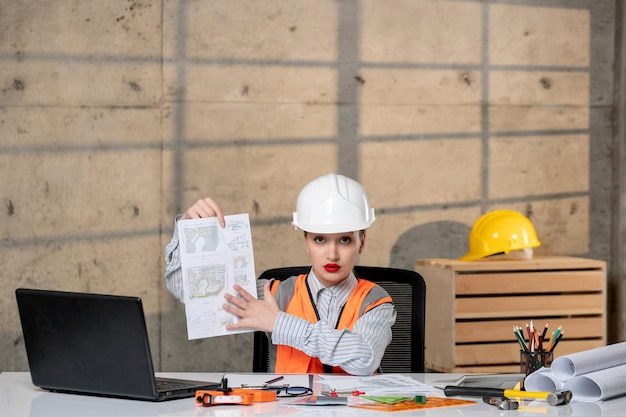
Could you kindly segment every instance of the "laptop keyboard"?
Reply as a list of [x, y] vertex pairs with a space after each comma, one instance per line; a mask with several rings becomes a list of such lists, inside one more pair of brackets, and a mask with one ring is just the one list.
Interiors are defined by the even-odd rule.
[[189, 388], [192, 386], [188, 383], [182, 383], [180, 382], [167, 380], [157, 379], [156, 382], [157, 390], [160, 391], [171, 391], [179, 389], [184, 389]]

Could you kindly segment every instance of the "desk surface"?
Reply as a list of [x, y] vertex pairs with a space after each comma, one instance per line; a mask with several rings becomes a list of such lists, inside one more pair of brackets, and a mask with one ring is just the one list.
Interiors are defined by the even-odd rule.
[[[2, 372], [0, 376], [0, 408], [2, 415], [14, 417], [70, 417], [171, 416], [182, 417], [186, 416], [247, 417], [262, 415], [266, 417], [283, 416], [296, 417], [324, 415], [326, 417], [369, 417], [374, 416], [381, 417], [390, 414], [342, 406], [308, 407], [294, 407], [285, 405], [283, 398], [275, 403], [261, 403], [250, 406], [234, 406], [226, 405], [204, 408], [195, 406], [193, 398], [156, 403], [47, 392], [32, 385], [29, 372]], [[573, 402], [567, 405], [552, 407], [541, 401], [523, 402], [518, 411], [503, 411], [483, 403], [481, 399], [475, 398], [476, 404], [467, 406], [396, 412], [391, 415], [398, 417], [412, 417], [416, 416], [439, 417], [480, 416], [491, 415], [507, 417], [524, 416], [623, 416], [626, 409], [626, 397], [603, 402], [593, 403]], [[209, 373], [159, 373], [163, 376], [191, 379], [210, 380], [219, 380], [223, 374]], [[429, 384], [433, 381], [455, 376], [448, 374], [411, 374], [414, 379]]]

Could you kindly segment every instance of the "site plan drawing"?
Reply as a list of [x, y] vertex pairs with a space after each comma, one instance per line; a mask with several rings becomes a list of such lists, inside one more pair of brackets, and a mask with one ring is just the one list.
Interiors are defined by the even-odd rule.
[[232, 287], [237, 283], [256, 298], [256, 281], [250, 223], [248, 214], [225, 215], [225, 227], [221, 228], [216, 217], [197, 219], [179, 220], [177, 225], [180, 245], [180, 252], [188, 335], [188, 340], [253, 331], [248, 329], [227, 331], [225, 325], [237, 322], [239, 318], [221, 308], [226, 301], [223, 295], [227, 292], [237, 296]]

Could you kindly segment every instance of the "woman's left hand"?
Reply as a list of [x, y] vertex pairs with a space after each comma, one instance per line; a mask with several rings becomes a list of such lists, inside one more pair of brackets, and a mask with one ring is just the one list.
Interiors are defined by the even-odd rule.
[[241, 319], [238, 323], [227, 325], [226, 329], [231, 330], [244, 328], [258, 330], [266, 332], [273, 332], [274, 325], [280, 310], [276, 301], [270, 290], [270, 280], [264, 284], [263, 290], [265, 300], [259, 300], [254, 297], [244, 289], [237, 284], [233, 287], [240, 297], [230, 294], [226, 294], [225, 297], [228, 302], [223, 306], [225, 310], [237, 316]]

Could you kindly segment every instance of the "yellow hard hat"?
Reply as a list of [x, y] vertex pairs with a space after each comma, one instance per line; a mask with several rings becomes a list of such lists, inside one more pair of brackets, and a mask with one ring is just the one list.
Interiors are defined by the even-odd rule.
[[474, 224], [470, 232], [469, 239], [469, 252], [459, 259], [467, 261], [474, 260], [501, 253], [507, 254], [511, 251], [538, 247], [541, 243], [537, 237], [535, 229], [529, 219], [520, 213], [510, 210], [497, 210], [482, 215]]

